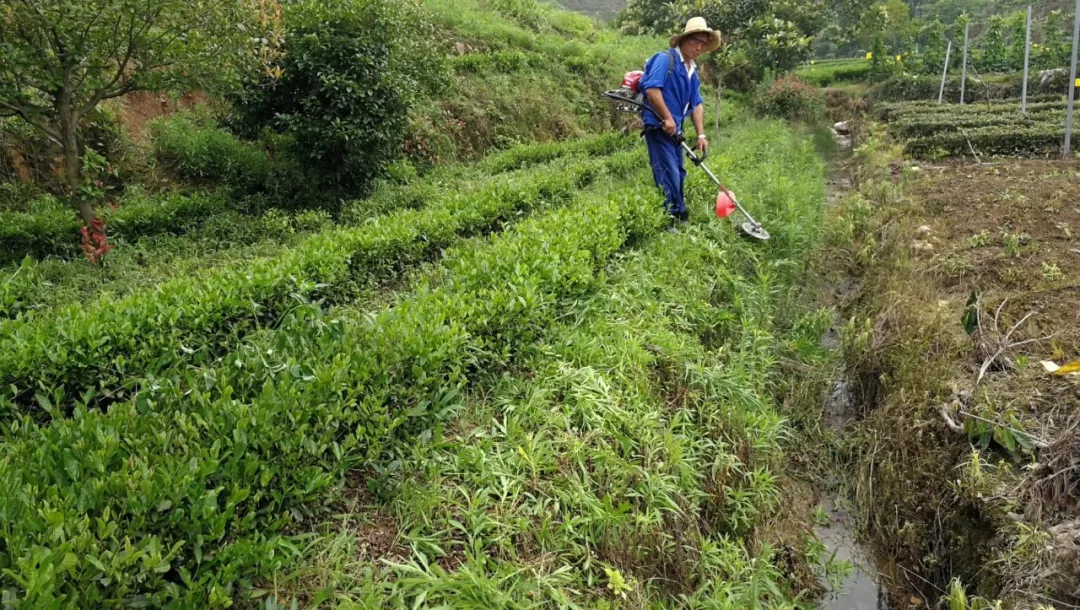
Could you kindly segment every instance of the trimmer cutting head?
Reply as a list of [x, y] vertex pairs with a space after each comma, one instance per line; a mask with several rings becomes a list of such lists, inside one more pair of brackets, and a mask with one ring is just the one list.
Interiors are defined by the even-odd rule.
[[750, 237], [763, 241], [770, 239], [770, 235], [760, 224], [748, 221], [743, 223], [740, 227], [743, 232]]

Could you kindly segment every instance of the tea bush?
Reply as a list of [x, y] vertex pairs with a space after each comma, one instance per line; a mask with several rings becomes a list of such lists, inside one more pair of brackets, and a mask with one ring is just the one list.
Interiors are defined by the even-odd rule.
[[904, 141], [904, 153], [919, 158], [935, 158], [949, 156], [969, 156], [973, 150], [980, 155], [1034, 155], [1045, 154], [1058, 150], [1064, 137], [1064, 110], [1067, 103], [1056, 95], [1035, 97], [1027, 106], [1028, 113], [1019, 113], [1019, 101], [1014, 99], [987, 104], [981, 103], [967, 105], [908, 102], [884, 104], [875, 109], [876, 116], [888, 122], [888, 130], [891, 135]]
[[943, 115], [919, 116], [890, 123], [888, 129], [893, 136], [905, 139], [930, 136], [938, 134], [991, 127], [1008, 128], [1026, 128], [1038, 126], [1064, 126], [1065, 114], [1059, 111], [1050, 112], [1006, 115], [987, 115], [973, 114], [954, 116]]
[[277, 257], [211, 273], [194, 281], [181, 277], [147, 293], [137, 293], [119, 300], [105, 298], [93, 304], [70, 306], [45, 319], [12, 323], [0, 339], [0, 383], [6, 389], [0, 396], [0, 421], [8, 419], [17, 411], [53, 418], [71, 410], [72, 404], [108, 404], [137, 390], [129, 384], [145, 377], [164, 373], [180, 361], [206, 362], [248, 330], [274, 323], [300, 301], [324, 298], [343, 301], [373, 278], [422, 260], [462, 236], [499, 224], [543, 203], [564, 200], [603, 170], [603, 160], [572, 162], [564, 171], [548, 173], [541, 170], [519, 178], [498, 180], [482, 192], [463, 194], [450, 193], [421, 210], [403, 210], [372, 219], [357, 227], [331, 230], [311, 237]]
[[[125, 194], [118, 202], [115, 211], [108, 209], [99, 210], [100, 216], [105, 220], [111, 237], [133, 242], [143, 236], [168, 233], [182, 233], [230, 207], [230, 201], [225, 192], [218, 191], [149, 195], [137, 188]], [[0, 262], [14, 262], [28, 255], [37, 259], [53, 256], [67, 257], [79, 256], [79, 228], [81, 224], [69, 206], [50, 196], [43, 196], [33, 206], [32, 211], [0, 214], [0, 241], [6, 246], [0, 253]]]
[[234, 186], [243, 192], [256, 191], [264, 186], [271, 172], [271, 164], [267, 153], [257, 145], [241, 141], [234, 135], [216, 126], [201, 125], [190, 117], [180, 113], [155, 120], [151, 125], [155, 155], [160, 162], [182, 176], [199, 182], [210, 181]]
[[[505, 607], [606, 607], [620, 590], [642, 608], [789, 608], [801, 589], [789, 571], [772, 568], [781, 558], [755, 543], [782, 501], [779, 488], [785, 439], [791, 433], [776, 405], [791, 414], [791, 404], [778, 398], [789, 379], [777, 361], [808, 358], [829, 318], [805, 310], [797, 287], [809, 252], [817, 245], [823, 209], [822, 166], [810, 144], [795, 139], [780, 121], [751, 121], [733, 127], [715, 141], [715, 163], [742, 197], [765, 216], [776, 242], [751, 243], [735, 234], [726, 222], [693, 222], [677, 235], [661, 234], [615, 260], [602, 286], [567, 305], [537, 344], [509, 368], [478, 368], [464, 405], [444, 435], [411, 444], [400, 460], [376, 472], [374, 479], [390, 481], [375, 510], [397, 541], [392, 563], [364, 553], [365, 540], [335, 517], [324, 521], [300, 566], [281, 571], [275, 601], [286, 606], [309, 578], [335, 591], [335, 602], [347, 607], [410, 607], [419, 599], [432, 606], [458, 607], [465, 600], [498, 600]], [[715, 192], [707, 180], [694, 180], [690, 202], [695, 215]], [[530, 569], [539, 548], [559, 575]], [[349, 524], [374, 516], [366, 505], [347, 512]], [[803, 561], [798, 547], [783, 560]]]
[[[984, 101], [974, 104], [961, 105], [952, 103], [938, 104], [935, 100], [885, 103], [874, 105], [873, 115], [880, 120], [891, 121], [903, 118], [942, 116], [991, 115], [1015, 115], [1020, 110], [1021, 102], [1018, 97], [999, 100], [992, 100], [989, 104]], [[1029, 115], [1048, 111], [1060, 111], [1066, 108], [1067, 102], [1058, 94], [1048, 94], [1029, 97], [1027, 108]]]
[[608, 133], [569, 142], [557, 142], [519, 146], [487, 156], [479, 165], [482, 170], [495, 174], [529, 167], [537, 164], [549, 162], [560, 157], [577, 154], [585, 154], [595, 156], [609, 155], [634, 144], [635, 139], [615, 133]]
[[7, 318], [13, 318], [26, 311], [29, 307], [27, 296], [34, 284], [39, 280], [38, 276], [37, 265], [33, 259], [27, 257], [11, 274], [0, 278], [0, 319]]
[[0, 514], [8, 526], [0, 555], [1, 583], [14, 607], [100, 606], [118, 603], [221, 607], [250, 586], [250, 577], [270, 574], [299, 552], [283, 533], [306, 515], [318, 513], [347, 472], [388, 459], [454, 408], [475, 367], [499, 366], [527, 347], [553, 322], [557, 303], [592, 287], [603, 264], [625, 243], [656, 230], [664, 220], [654, 202], [626, 193], [617, 196], [618, 206], [601, 197], [526, 223], [487, 247], [461, 250], [450, 257], [439, 286], [422, 289], [371, 321], [348, 325], [337, 338], [337, 355], [326, 363], [295, 362], [288, 379], [268, 385], [250, 404], [232, 399], [227, 390], [211, 401], [195, 378], [159, 392], [150, 391], [105, 413], [80, 410], [75, 417], [43, 427], [16, 427], [1, 449], [6, 467], [0, 474], [4, 489], [20, 491], [0, 497]]
[[27, 256], [40, 259], [49, 256], [72, 256], [78, 253], [79, 242], [78, 231], [79, 224], [70, 206], [64, 204], [55, 197], [46, 195], [39, 197], [29, 204], [29, 212], [0, 212], [0, 241], [4, 246], [0, 251], [0, 263], [9, 263], [18, 261]]
[[795, 71], [796, 76], [810, 84], [820, 87], [827, 87], [841, 82], [854, 81], [866, 81], [870, 70], [870, 63], [862, 58], [857, 59], [830, 61], [819, 61], [812, 65], [802, 67]]
[[[903, 75], [890, 78], [872, 87], [867, 94], [867, 98], [874, 102], [893, 102], [923, 100], [938, 100], [941, 80], [940, 76], [923, 76]], [[1023, 83], [1022, 76], [1013, 75], [1005, 79], [980, 81], [970, 77], [966, 84], [964, 102], [969, 103], [983, 103], [987, 100], [998, 100], [1017, 97], [1021, 94]], [[1028, 95], [1042, 95], [1049, 94], [1062, 95], [1067, 93], [1068, 87], [1067, 79], [1057, 78], [1042, 86], [1037, 74], [1029, 76]], [[951, 102], [959, 102], [961, 77], [947, 77], [944, 98]]]

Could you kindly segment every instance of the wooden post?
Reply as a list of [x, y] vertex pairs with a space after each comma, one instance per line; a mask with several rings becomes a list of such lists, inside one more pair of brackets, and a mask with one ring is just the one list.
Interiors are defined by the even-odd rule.
[[940, 89], [939, 92], [938, 104], [942, 103], [948, 68], [951, 51], [951, 39], [947, 46], [947, 51], [944, 64]]
[[1027, 8], [1026, 38], [1024, 64], [1022, 91], [1022, 103], [1021, 112], [1026, 114], [1029, 71], [1029, 66], [1031, 42], [1032, 6], [1029, 4]]

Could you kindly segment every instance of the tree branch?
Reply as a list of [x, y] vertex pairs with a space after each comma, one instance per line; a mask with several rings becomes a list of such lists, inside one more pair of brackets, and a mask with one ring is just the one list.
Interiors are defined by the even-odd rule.
[[[31, 110], [24, 106], [5, 101], [0, 98], [0, 107], [6, 108], [9, 112], [14, 113], [10, 116], [17, 116], [33, 126], [37, 128], [55, 140], [60, 143], [62, 139], [60, 133], [54, 129], [34, 118]], [[33, 110], [40, 110], [39, 108], [33, 107]]]

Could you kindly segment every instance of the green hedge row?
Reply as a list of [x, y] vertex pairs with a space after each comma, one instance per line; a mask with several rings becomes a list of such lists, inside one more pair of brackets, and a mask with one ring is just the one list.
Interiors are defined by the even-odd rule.
[[[1009, 116], [1020, 114], [1020, 101], [1011, 99], [987, 104], [983, 102], [963, 105], [957, 104], [917, 103], [908, 102], [881, 104], [874, 107], [874, 116], [881, 120], [891, 121], [903, 118], [916, 117], [987, 115]], [[1064, 110], [1068, 104], [1061, 96], [1053, 95], [1030, 99], [1027, 108], [1028, 114]]]
[[604, 156], [629, 148], [636, 142], [636, 138], [607, 133], [571, 141], [521, 145], [488, 155], [476, 164], [453, 166], [444, 166], [426, 174], [422, 178], [409, 180], [404, 183], [385, 182], [368, 198], [351, 202], [343, 208], [341, 219], [345, 224], [359, 223], [371, 216], [405, 208], [418, 208], [437, 198], [442, 189], [462, 190], [484, 181], [497, 174], [524, 169], [563, 158], [585, 155], [592, 156]]
[[[193, 224], [229, 208], [229, 199], [225, 191], [208, 191], [189, 194], [173, 193], [149, 196], [138, 191], [121, 198], [115, 213], [106, 209], [99, 211], [107, 226], [111, 237], [131, 241], [152, 234], [185, 232]], [[41, 200], [35, 211], [0, 214], [0, 242], [5, 246], [0, 252], [0, 264], [16, 262], [27, 256], [40, 259], [50, 256], [71, 257], [79, 252], [81, 222], [77, 218], [73, 210], [55, 200]]]
[[906, 118], [889, 124], [888, 129], [892, 135], [904, 139], [932, 136], [936, 134], [975, 130], [993, 127], [1004, 129], [1028, 128], [1041, 126], [1054, 127], [1063, 127], [1065, 123], [1064, 112], [1054, 111], [1035, 114], [995, 115], [978, 115], [942, 116]]
[[1064, 125], [1042, 125], [1026, 127], [1005, 127], [995, 126], [963, 132], [944, 133], [910, 140], [905, 143], [905, 153], [917, 158], [934, 158], [944, 156], [968, 156], [972, 146], [979, 155], [1035, 155], [1052, 153], [1060, 150], [1064, 137]]
[[222, 269], [198, 279], [178, 278], [146, 293], [139, 293], [117, 300], [106, 298], [92, 304], [68, 306], [49, 318], [0, 321], [0, 422], [26, 412], [37, 417], [53, 417], [69, 411], [73, 404], [107, 405], [128, 395], [132, 381], [164, 373], [180, 362], [206, 363], [216, 356], [213, 346], [232, 344], [234, 339], [262, 325], [273, 324], [300, 301], [323, 298], [338, 301], [348, 298], [374, 277], [393, 273], [402, 266], [419, 262], [463, 236], [500, 224], [542, 203], [563, 200], [606, 168], [603, 159], [572, 163], [563, 171], [552, 172], [549, 167], [524, 176], [506, 176], [484, 191], [468, 195], [451, 193], [421, 210], [405, 210], [378, 217], [358, 227], [332, 230], [314, 236], [276, 258], [260, 260], [248, 266]]
[[79, 410], [74, 418], [23, 428], [0, 449], [0, 484], [6, 493], [0, 495], [0, 585], [11, 608], [117, 607], [223, 607], [250, 586], [250, 578], [269, 575], [299, 553], [289, 536], [306, 515], [318, 514], [346, 475], [362, 467], [385, 465], [402, 443], [426, 432], [459, 403], [459, 395], [475, 368], [495, 366], [532, 345], [556, 319], [558, 303], [593, 287], [603, 263], [627, 243], [655, 231], [664, 222], [654, 201], [629, 188], [618, 197], [598, 198], [520, 225], [483, 248], [461, 249], [449, 262], [440, 286], [422, 289], [371, 321], [354, 323], [342, 333], [336, 357], [324, 362], [294, 362], [295, 375], [266, 386], [253, 402], [207, 398], [206, 379], [193, 378], [170, 392], [115, 405], [107, 412]]
[[819, 87], [827, 87], [836, 83], [855, 81], [864, 81], [868, 78], [871, 62], [859, 59], [854, 61], [846, 60], [842, 63], [838, 62], [836, 66], [820, 62], [815, 65], [799, 68], [795, 73], [798, 77], [809, 83]]
[[[940, 77], [903, 75], [888, 79], [871, 88], [866, 97], [873, 103], [921, 100], [938, 100], [941, 81]], [[981, 82], [969, 77], [966, 84], [964, 100], [968, 103], [984, 102], [988, 99], [996, 100], [1020, 97], [1024, 80], [1019, 75], [1003, 82]], [[1045, 86], [1041, 85], [1037, 75], [1029, 76], [1028, 95], [1040, 95], [1045, 94], [1066, 95], [1068, 90], [1067, 79], [1054, 79]], [[954, 103], [960, 100], [961, 77], [947, 77], [944, 99]]]
[[600, 156], [609, 155], [632, 146], [638, 139], [612, 132], [569, 142], [556, 142], [519, 146], [489, 155], [477, 165], [480, 170], [494, 174], [520, 169], [551, 161], [557, 158], [569, 155], [581, 155]]

